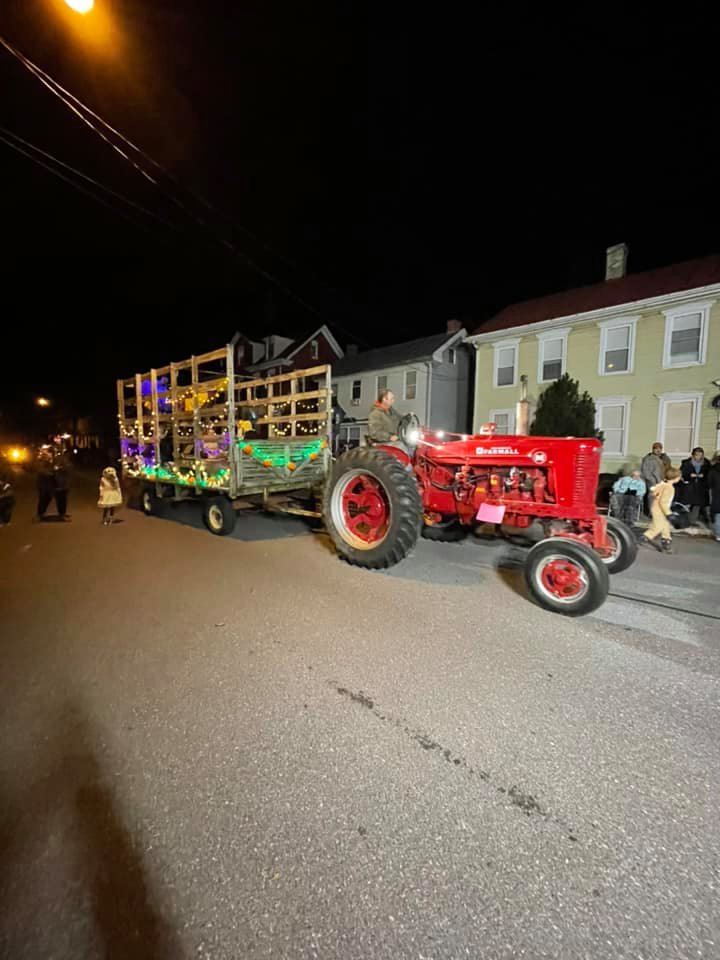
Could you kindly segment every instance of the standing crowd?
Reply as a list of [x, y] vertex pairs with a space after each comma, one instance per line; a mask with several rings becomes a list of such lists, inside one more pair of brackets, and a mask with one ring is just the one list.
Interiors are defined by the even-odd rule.
[[[53, 519], [57, 522], [68, 522], [72, 519], [68, 511], [68, 506], [73, 466], [73, 460], [64, 437], [57, 435], [39, 448], [34, 460], [37, 488], [37, 504], [33, 521], [37, 523]], [[115, 522], [115, 510], [123, 505], [123, 495], [119, 477], [114, 467], [106, 467], [99, 480], [98, 506], [102, 511], [102, 525], [109, 525]], [[15, 500], [12, 474], [0, 466], [0, 527], [11, 524]], [[57, 516], [46, 517], [48, 509], [54, 501]]]
[[693, 448], [691, 456], [683, 460], [678, 468], [673, 466], [661, 443], [656, 442], [642, 461], [641, 467], [630, 476], [620, 478], [613, 487], [615, 495], [622, 498], [621, 517], [629, 520], [627, 503], [631, 496], [638, 505], [644, 500], [651, 522], [640, 542], [671, 553], [672, 527], [669, 519], [679, 508], [686, 512], [690, 523], [706, 522], [712, 524], [716, 540], [720, 542], [720, 451], [709, 461], [702, 447]]

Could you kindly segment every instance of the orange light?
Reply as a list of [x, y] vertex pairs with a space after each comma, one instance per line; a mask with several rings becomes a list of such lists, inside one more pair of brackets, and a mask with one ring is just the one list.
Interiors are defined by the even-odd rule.
[[74, 11], [83, 15], [88, 13], [94, 8], [94, 0], [65, 0], [65, 3]]
[[47, 398], [43, 397], [37, 397], [36, 402], [37, 406], [42, 407], [50, 407], [50, 402]]

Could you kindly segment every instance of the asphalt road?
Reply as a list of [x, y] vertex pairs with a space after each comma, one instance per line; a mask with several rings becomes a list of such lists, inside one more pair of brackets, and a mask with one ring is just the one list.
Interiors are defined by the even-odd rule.
[[167, 520], [124, 511], [121, 524], [102, 528], [90, 491], [73, 491], [71, 524], [30, 525], [31, 503], [22, 499], [13, 526], [0, 530], [2, 641], [0, 755], [0, 956], [21, 960], [146, 960], [306, 958], [454, 960], [458, 958], [631, 958], [649, 960], [720, 957], [719, 699], [720, 659], [720, 544], [682, 539], [673, 558], [644, 553], [634, 568], [613, 580], [613, 592], [654, 603], [612, 598], [598, 616], [574, 622], [541, 611], [527, 601], [517, 574], [497, 562], [502, 546], [421, 544], [413, 557], [387, 575], [348, 568], [332, 554], [324, 537], [289, 519], [242, 516], [233, 538], [215, 538], [200, 528], [191, 507], [168, 511]]

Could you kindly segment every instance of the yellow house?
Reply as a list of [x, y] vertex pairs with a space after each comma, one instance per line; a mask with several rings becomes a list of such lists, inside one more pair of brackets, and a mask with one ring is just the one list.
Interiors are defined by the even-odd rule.
[[591, 394], [596, 404], [596, 424], [604, 433], [603, 471], [612, 472], [637, 465], [654, 441], [660, 440], [675, 465], [699, 444], [710, 457], [720, 445], [720, 256], [713, 256], [636, 274], [626, 274], [627, 247], [623, 244], [608, 249], [605, 282], [511, 305], [478, 329], [466, 342], [476, 347], [476, 369], [473, 425], [476, 432], [484, 422], [496, 422], [498, 434], [522, 431], [520, 399], [525, 388], [530, 405], [530, 421], [539, 396], [549, 383], [566, 372]]

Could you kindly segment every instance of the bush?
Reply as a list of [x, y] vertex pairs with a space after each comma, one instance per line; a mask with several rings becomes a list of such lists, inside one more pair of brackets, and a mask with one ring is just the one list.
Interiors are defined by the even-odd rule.
[[579, 382], [573, 379], [566, 373], [541, 393], [534, 421], [530, 428], [530, 434], [535, 436], [578, 437], [598, 437], [602, 440], [602, 435], [595, 427], [595, 403], [587, 391], [580, 393]]

